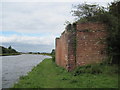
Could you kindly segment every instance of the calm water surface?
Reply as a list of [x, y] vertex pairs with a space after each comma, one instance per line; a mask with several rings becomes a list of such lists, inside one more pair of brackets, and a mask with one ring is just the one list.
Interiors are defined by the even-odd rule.
[[19, 79], [19, 77], [27, 74], [27, 72], [31, 71], [32, 68], [38, 64], [43, 60], [46, 58], [52, 58], [48, 56], [38, 55], [34, 55], [24, 54], [24, 55], [8, 56], [2, 56], [2, 88], [9, 88], [13, 86], [15, 82], [16, 83]]

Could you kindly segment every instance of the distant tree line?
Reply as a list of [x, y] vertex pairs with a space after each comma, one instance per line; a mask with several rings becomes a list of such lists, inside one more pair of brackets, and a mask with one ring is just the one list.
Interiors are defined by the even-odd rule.
[[46, 55], [51, 55], [51, 53], [43, 52], [29, 52], [26, 54], [35, 54]]
[[55, 49], [52, 49], [51, 53], [43, 52], [29, 52], [25, 54], [34, 54], [45, 55], [52, 56], [52, 59], [54, 63], [55, 61]]

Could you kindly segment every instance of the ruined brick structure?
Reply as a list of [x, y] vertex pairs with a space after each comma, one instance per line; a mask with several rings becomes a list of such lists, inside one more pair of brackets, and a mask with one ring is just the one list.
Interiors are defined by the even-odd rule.
[[75, 67], [89, 64], [98, 63], [106, 59], [107, 55], [106, 54], [106, 50], [105, 50], [107, 46], [106, 41], [107, 33], [105, 25], [101, 23], [92, 23], [88, 22], [90, 23], [75, 23], [71, 25], [71, 24], [68, 25], [65, 30], [61, 35], [60, 38], [56, 38], [56, 47], [55, 52], [56, 60], [56, 64], [65, 68], [69, 71], [73, 70]]

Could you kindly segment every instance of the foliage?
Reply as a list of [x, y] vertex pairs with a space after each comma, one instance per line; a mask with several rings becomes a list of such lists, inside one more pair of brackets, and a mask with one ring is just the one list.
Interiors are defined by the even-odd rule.
[[112, 65], [113, 64], [118, 64], [119, 62], [118, 63], [120, 56], [120, 35], [119, 37], [120, 33], [120, 17], [119, 19], [120, 13], [120, 9], [119, 11], [120, 5], [120, 1], [115, 1], [113, 2], [109, 5], [108, 9], [105, 8], [101, 6], [97, 5], [91, 5], [84, 3], [85, 4], [80, 4], [74, 7], [77, 9], [72, 11], [73, 12], [73, 16], [76, 16], [77, 17], [77, 21], [75, 22], [81, 22], [79, 23], [86, 22], [101, 22], [107, 25], [108, 27], [108, 36], [107, 40], [108, 48], [107, 47], [108, 54], [110, 57], [109, 63], [110, 61]]
[[65, 21], [64, 25], [72, 24], [70, 22], [70, 21]]
[[10, 46], [7, 48], [6, 48], [2, 46], [0, 46], [0, 55], [17, 55], [21, 53], [18, 52]]
[[[89, 65], [83, 66], [81, 66], [75, 69], [73, 73], [74, 77], [75, 76], [82, 74], [88, 73], [91, 74], [95, 74], [93, 75], [98, 74], [118, 74], [118, 66], [116, 65], [111, 66], [111, 65], [105, 63], [107, 62], [101, 62], [103, 63]], [[111, 69], [111, 67], [112, 67], [112, 68]]]
[[108, 12], [111, 16], [112, 17], [108, 19], [110, 19], [109, 23], [107, 23], [109, 27], [109, 33], [108, 44], [109, 46], [108, 51], [109, 49], [109, 54], [110, 54], [112, 59], [112, 63], [119, 63], [120, 53], [120, 41], [119, 43], [120, 39], [120, 35], [119, 37], [120, 33], [120, 17], [119, 19], [120, 13], [120, 9], [119, 11], [120, 5], [120, 1], [115, 1], [114, 3], [113, 1], [109, 7], [109, 12]]
[[120, 11], [118, 10], [120, 6], [120, 1], [114, 1], [116, 2], [112, 2], [111, 5], [109, 5], [108, 13], [107, 11], [106, 13], [102, 15], [98, 15], [99, 19], [97, 19], [101, 22], [105, 23], [108, 27], [108, 35], [107, 42], [108, 46], [107, 50], [110, 57], [109, 58], [109, 59], [112, 65], [113, 64], [119, 64], [120, 53], [120, 49], [119, 45], [120, 47], [120, 41], [119, 43], [120, 39], [120, 36], [119, 38], [120, 32], [120, 21], [119, 14], [120, 16]]
[[9, 45], [8, 49], [12, 49], [11, 45], [10, 47]]
[[29, 52], [26, 54], [32, 54], [43, 55], [51, 56], [51, 53], [41, 52], [42, 53], [38, 52]]
[[[53, 60], [49, 59], [46, 59], [38, 65], [34, 68], [33, 68], [31, 72], [29, 72], [27, 76], [22, 76], [19, 81], [19, 82], [14, 85], [14, 88], [118, 88], [118, 79], [117, 74], [111, 72], [111, 74], [109, 73], [107, 73], [107, 69], [109, 71], [114, 71], [114, 68], [111, 66], [105, 69], [103, 69], [105, 73], [106, 70], [106, 73], [104, 75], [103, 73], [99, 74], [83, 73], [82, 73], [79, 75], [74, 76], [71, 72], [66, 72], [68, 71], [62, 68], [63, 67], [56, 66], [56, 64], [51, 61]], [[90, 68], [88, 67], [90, 66], [86, 67], [84, 68]]]
[[28, 52], [28, 54], [33, 54], [33, 52]]
[[42, 53], [38, 53], [41, 55], [46, 55], [51, 56], [51, 53], [48, 53], [44, 52]]
[[[91, 21], [91, 20], [95, 21], [95, 18], [97, 15], [102, 14], [106, 12], [104, 9], [106, 8], [103, 7], [98, 5], [94, 5], [83, 3], [84, 4], [79, 4], [73, 7], [77, 9], [75, 10], [70, 11], [73, 13], [72, 15], [77, 17], [78, 21], [80, 20], [84, 21], [83, 20], [87, 21]], [[94, 18], [94, 19], [91, 19], [91, 17]]]
[[52, 57], [52, 61], [55, 62], [55, 49], [53, 49], [51, 53]]
[[113, 15], [117, 17], [119, 17], [120, 15], [120, 9], [119, 11], [120, 7], [120, 1], [115, 1], [110, 4], [112, 5], [109, 5], [109, 12]]

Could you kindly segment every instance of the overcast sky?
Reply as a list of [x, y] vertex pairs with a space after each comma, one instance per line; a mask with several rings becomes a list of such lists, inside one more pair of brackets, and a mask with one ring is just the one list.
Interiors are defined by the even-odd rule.
[[52, 49], [55, 48], [55, 38], [60, 36], [60, 34], [64, 31], [65, 25], [63, 24], [67, 21], [74, 22], [75, 19], [74, 18], [70, 13], [71, 9], [72, 9], [72, 5], [86, 2], [88, 3], [99, 4], [105, 6], [107, 6], [107, 4], [115, 0], [2, 0], [2, 3], [0, 3], [0, 12], [3, 12], [1, 13], [0, 14], [0, 29], [1, 31], [0, 36], [2, 45], [6, 47], [10, 46], [10, 45], [17, 50], [23, 52], [31, 51], [38, 52], [51, 52]]

